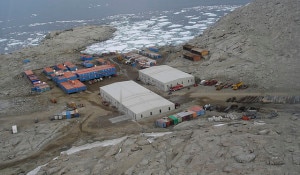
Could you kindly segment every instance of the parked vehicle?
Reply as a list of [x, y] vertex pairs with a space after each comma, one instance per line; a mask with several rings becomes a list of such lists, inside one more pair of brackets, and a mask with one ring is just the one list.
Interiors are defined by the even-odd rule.
[[208, 80], [204, 82], [204, 85], [207, 86], [212, 86], [218, 83], [218, 81], [214, 79], [210, 79], [212, 80]]
[[170, 88], [170, 91], [175, 91], [179, 90], [183, 88], [183, 85], [181, 84], [179, 84], [175, 86]]

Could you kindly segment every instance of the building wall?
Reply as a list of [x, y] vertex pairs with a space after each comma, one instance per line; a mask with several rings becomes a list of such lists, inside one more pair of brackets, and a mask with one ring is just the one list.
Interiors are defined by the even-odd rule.
[[144, 83], [148, 83], [155, 86], [159, 89], [163, 91], [167, 91], [172, 87], [176, 86], [178, 84], [183, 84], [184, 87], [189, 86], [195, 84], [195, 79], [194, 77], [182, 78], [177, 79], [173, 81], [171, 81], [167, 83], [163, 83], [159, 81], [154, 79], [146, 74], [139, 72], [139, 76], [140, 80], [144, 82]]
[[170, 111], [175, 109], [175, 104], [173, 104], [162, 106], [161, 107], [147, 110], [140, 113], [135, 113], [126, 107], [116, 100], [110, 95], [101, 89], [100, 90], [100, 94], [103, 99], [108, 102], [110, 102], [110, 105], [115, 106], [119, 111], [124, 113], [124, 114], [129, 116], [132, 117], [133, 120], [140, 120], [140, 119], [153, 116]]
[[131, 117], [135, 120], [140, 120], [140, 119], [153, 116], [167, 112], [168, 112], [175, 109], [175, 104], [171, 104], [173, 105], [160, 106], [162, 107], [152, 109], [145, 111], [144, 111], [141, 113], [135, 114]]
[[172, 87], [177, 86], [175, 85], [181, 84], [185, 87], [195, 84], [195, 80], [194, 77], [190, 77], [188, 78], [182, 78], [169, 82], [167, 84], [166, 83], [164, 88], [166, 92], [167, 91]]

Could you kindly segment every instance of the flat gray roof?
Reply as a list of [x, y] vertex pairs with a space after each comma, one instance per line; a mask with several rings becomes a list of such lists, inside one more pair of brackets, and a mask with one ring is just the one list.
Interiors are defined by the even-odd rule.
[[155, 66], [148, 68], [140, 70], [139, 71], [163, 83], [167, 83], [181, 78], [194, 78], [194, 76], [187, 73], [181, 71], [172, 67], [166, 65], [163, 65], [159, 66]]
[[155, 93], [147, 89], [133, 81], [124, 81], [122, 82], [112, 83], [112, 84], [101, 87], [99, 88], [101, 89], [112, 96], [115, 99], [133, 112], [136, 113], [142, 113], [142, 112], [156, 108], [159, 108], [163, 106], [170, 106], [174, 104]]

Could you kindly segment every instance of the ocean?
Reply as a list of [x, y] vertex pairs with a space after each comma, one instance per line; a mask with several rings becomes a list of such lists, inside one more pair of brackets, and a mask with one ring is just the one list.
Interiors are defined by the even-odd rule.
[[51, 31], [56, 30], [63, 30], [78, 26], [91, 25], [111, 25], [118, 29], [113, 38], [104, 42], [94, 44], [90, 46], [83, 52], [91, 54], [96, 53], [102, 53], [112, 51], [126, 52], [135, 49], [151, 46], [176, 45], [181, 44], [200, 34], [207, 28], [214, 23], [221, 17], [229, 13], [235, 9], [250, 2], [250, 0], [190, 0], [186, 1], [180, 0], [21, 0], [5, 0], [0, 2], [0, 54], [6, 54], [15, 51], [24, 47], [38, 45], [41, 40]]

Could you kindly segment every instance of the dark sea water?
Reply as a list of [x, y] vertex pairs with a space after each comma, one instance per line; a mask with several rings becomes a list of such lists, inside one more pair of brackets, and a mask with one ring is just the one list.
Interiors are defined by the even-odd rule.
[[250, 2], [250, 0], [0, 0], [0, 53], [8, 53], [27, 46], [36, 45], [42, 40], [49, 31], [67, 29], [72, 27], [93, 24], [107, 24], [116, 27], [118, 31], [113, 39], [106, 42], [93, 45], [86, 50], [87, 53], [96, 53], [114, 50], [126, 51], [135, 48], [153, 45], [178, 44], [186, 41], [199, 34], [209, 26], [215, 22], [221, 17], [235, 9]]

